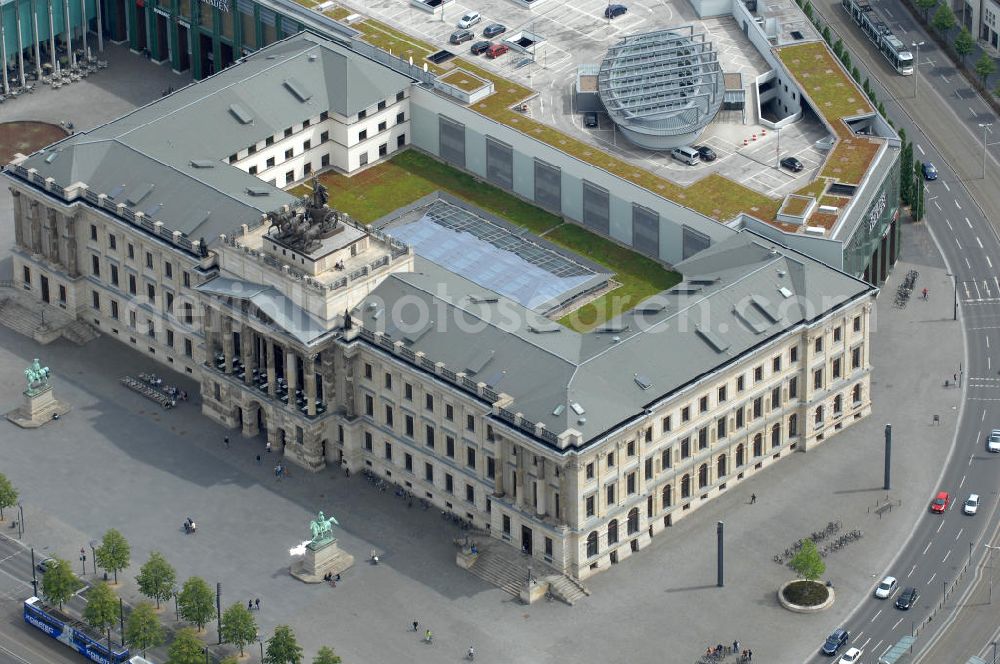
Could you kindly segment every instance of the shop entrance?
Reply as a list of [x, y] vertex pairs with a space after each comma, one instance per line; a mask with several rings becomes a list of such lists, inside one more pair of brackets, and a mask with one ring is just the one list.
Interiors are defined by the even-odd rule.
[[211, 75], [215, 73], [213, 41], [210, 35], [199, 34], [201, 77], [203, 78]]
[[185, 25], [177, 23], [178, 45], [178, 71], [185, 71], [189, 69], [191, 65], [190, 58], [190, 29]]

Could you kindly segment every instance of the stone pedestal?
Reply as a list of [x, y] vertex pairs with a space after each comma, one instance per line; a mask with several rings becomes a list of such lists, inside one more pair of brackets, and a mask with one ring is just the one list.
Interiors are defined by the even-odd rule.
[[548, 589], [548, 583], [541, 583], [533, 579], [529, 582], [527, 581], [522, 584], [520, 590], [520, 599], [522, 603], [529, 605], [542, 598]]
[[479, 556], [478, 552], [473, 552], [470, 547], [463, 547], [456, 555], [456, 564], [460, 567], [467, 570], [471, 568], [476, 562]]
[[301, 581], [308, 583], [320, 583], [328, 572], [333, 575], [342, 573], [354, 565], [354, 556], [340, 550], [335, 537], [323, 542], [307, 544], [303, 557], [292, 564], [289, 569], [290, 574]]
[[24, 391], [25, 402], [21, 407], [5, 414], [8, 420], [23, 428], [37, 428], [65, 414], [70, 411], [70, 406], [55, 399], [51, 385], [37, 390], [28, 390]]

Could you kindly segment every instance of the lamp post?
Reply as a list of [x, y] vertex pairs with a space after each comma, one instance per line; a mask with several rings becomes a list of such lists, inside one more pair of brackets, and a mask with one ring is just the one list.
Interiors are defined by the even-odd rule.
[[985, 179], [986, 175], [987, 155], [987, 133], [990, 129], [993, 123], [979, 123], [979, 127], [983, 129], [983, 149], [982, 172], [982, 179]]
[[91, 558], [93, 566], [95, 577], [97, 573], [96, 560], [96, 552], [97, 540], [90, 540], [89, 544], [92, 552], [92, 556]]
[[991, 604], [992, 602], [992, 583], [993, 579], [992, 564], [992, 553], [994, 549], [998, 549], [999, 547], [989, 545], [985, 544], [984, 546], [989, 550], [989, 555], [988, 560], [987, 567], [989, 567], [989, 596], [988, 603]]
[[260, 652], [261, 660], [263, 663], [264, 655], [264, 651], [262, 637], [260, 633], [258, 631], [257, 635], [257, 639], [260, 647]]
[[946, 276], [952, 277], [953, 281], [953, 320], [957, 320], [957, 306], [958, 302], [957, 297], [957, 275], [952, 273], [946, 273]]
[[19, 517], [18, 520], [18, 538], [20, 539], [23, 534], [24, 530], [23, 506], [21, 502], [18, 502]]
[[918, 93], [917, 88], [917, 81], [919, 70], [919, 47], [925, 44], [924, 40], [919, 42], [912, 42], [911, 46], [914, 48], [914, 99], [916, 102]]
[[86, 575], [86, 568], [85, 564], [87, 558], [85, 552], [85, 548], [81, 545], [80, 552], [80, 558], [82, 570], [82, 575]]

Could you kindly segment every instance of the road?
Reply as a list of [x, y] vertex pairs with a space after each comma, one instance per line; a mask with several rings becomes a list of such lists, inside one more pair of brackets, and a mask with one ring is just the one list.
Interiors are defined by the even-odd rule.
[[[929, 662], [965, 662], [970, 656], [984, 654], [984, 644], [995, 638], [996, 621], [985, 609], [969, 606], [952, 625], [950, 619], [957, 606], [967, 606], [970, 587], [988, 552], [983, 544], [993, 540], [998, 506], [996, 487], [1000, 478], [1000, 455], [987, 453], [984, 440], [993, 426], [1000, 427], [1000, 366], [993, 365], [992, 354], [1000, 345], [1000, 282], [994, 262], [1000, 260], [1000, 239], [989, 218], [1000, 219], [1000, 171], [997, 167], [997, 148], [990, 144], [985, 180], [982, 171], [983, 148], [981, 123], [993, 123], [986, 133], [1000, 138], [1000, 123], [917, 26], [897, 0], [879, 0], [875, 5], [904, 42], [924, 41], [915, 78], [895, 74], [837, 2], [824, 2], [817, 8], [850, 50], [863, 76], [883, 83], [875, 86], [890, 118], [914, 141], [914, 159], [936, 163], [940, 179], [925, 184], [927, 222], [951, 273], [956, 275], [956, 293], [966, 342], [966, 375], [960, 377], [966, 393], [955, 440], [941, 441], [954, 447], [937, 485], [927, 488], [928, 504], [938, 490], [950, 492], [952, 501], [944, 515], [926, 512], [885, 573], [899, 578], [899, 588], [890, 600], [863, 599], [845, 625], [852, 634], [851, 645], [864, 649], [866, 662], [875, 662], [905, 635], [918, 635], [912, 652]], [[918, 588], [921, 597], [914, 608], [905, 612], [894, 608], [895, 596], [908, 585]], [[969, 493], [978, 493], [983, 501], [976, 516], [963, 515], [962, 504]], [[957, 640], [950, 633], [974, 622], [984, 626]], [[892, 283], [897, 285], [903, 275], [896, 275]]]

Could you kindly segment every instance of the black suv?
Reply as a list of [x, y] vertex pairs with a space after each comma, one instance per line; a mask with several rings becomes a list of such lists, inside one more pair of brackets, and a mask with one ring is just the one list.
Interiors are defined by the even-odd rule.
[[839, 628], [832, 633], [826, 640], [820, 651], [825, 655], [833, 656], [847, 643], [850, 637], [849, 632], [843, 628]]
[[895, 604], [896, 608], [903, 610], [908, 610], [915, 604], [919, 596], [916, 588], [912, 587], [907, 587], [897, 598]]
[[478, 41], [473, 43], [470, 50], [472, 55], [479, 55], [486, 52], [489, 48], [491, 46], [491, 42], [487, 41]]
[[493, 23], [486, 26], [483, 31], [483, 36], [488, 38], [492, 38], [504, 33], [507, 29], [505, 25], [497, 23]]
[[711, 148], [702, 144], [701, 146], [695, 146], [695, 150], [699, 153], [701, 160], [708, 162], [714, 161], [717, 157], [715, 151]]
[[780, 160], [780, 165], [785, 168], [789, 170], [797, 173], [803, 170], [803, 165], [797, 158], [793, 157], [785, 157]]

